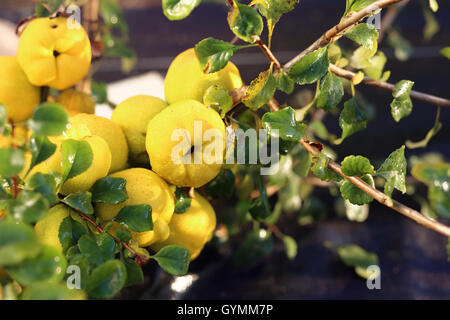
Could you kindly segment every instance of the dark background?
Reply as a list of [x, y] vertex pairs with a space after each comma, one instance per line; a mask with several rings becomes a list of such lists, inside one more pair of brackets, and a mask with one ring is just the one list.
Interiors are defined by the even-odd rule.
[[[332, 198], [325, 191], [317, 194], [328, 203], [328, 218], [309, 227], [300, 227], [289, 217], [281, 221], [280, 229], [298, 240], [299, 253], [295, 261], [288, 261], [284, 254], [282, 244], [278, 243], [275, 252], [262, 263], [247, 272], [234, 270], [230, 265], [228, 256], [219, 256], [214, 249], [208, 247], [202, 256], [191, 264], [190, 272], [199, 275], [199, 279], [182, 295], [176, 295], [168, 286], [172, 279], [152, 266], [147, 267], [149, 276], [144, 285], [125, 291], [119, 298], [180, 298], [203, 299], [233, 298], [302, 299], [450, 299], [450, 267], [445, 249], [448, 239], [422, 227], [377, 203], [372, 203], [368, 220], [363, 223], [350, 222], [334, 214]], [[220, 3], [201, 4], [187, 19], [176, 22], [167, 21], [157, 1], [124, 1], [126, 19], [130, 25], [131, 45], [137, 52], [140, 61], [131, 75], [154, 70], [164, 73], [174, 56], [208, 36], [229, 41], [234, 37], [226, 23], [227, 7]], [[422, 33], [425, 22], [419, 1], [412, 0], [397, 18], [395, 25], [415, 48], [415, 52], [407, 62], [397, 61], [385, 40], [379, 48], [386, 53], [388, 60], [385, 70], [392, 70], [391, 82], [407, 79], [415, 82], [414, 89], [450, 99], [450, 61], [440, 56], [439, 49], [450, 45], [450, 0], [441, 0], [437, 16], [441, 29], [430, 42], [424, 42]], [[335, 148], [339, 160], [350, 154], [361, 154], [375, 161], [383, 159], [407, 140], [420, 141], [433, 125], [437, 107], [415, 100], [413, 114], [396, 124], [390, 114], [391, 93], [374, 88], [363, 88], [361, 84], [358, 88], [376, 107], [376, 117], [368, 125], [367, 129], [349, 138], [340, 146]], [[299, 6], [281, 19], [275, 30], [272, 46], [274, 53], [284, 63], [305, 48], [330, 27], [338, 23], [345, 6], [345, 0], [301, 0]], [[340, 262], [336, 254], [322, 246], [325, 240], [336, 244], [353, 243], [378, 254], [381, 270], [381, 290], [367, 290], [365, 281]], [[267, 60], [256, 48], [235, 55], [233, 60], [238, 66], [245, 82], [249, 82], [267, 67]], [[426, 151], [440, 152], [450, 160], [450, 110], [442, 107], [441, 114], [442, 130], [431, 140]], [[0, 5], [0, 17], [16, 22], [30, 13], [29, 2], [1, 0]], [[121, 73], [119, 61], [107, 61], [96, 76], [98, 80], [110, 82], [129, 76]], [[332, 133], [340, 134], [336, 116], [328, 116], [324, 122]], [[396, 198], [416, 208], [421, 209], [406, 196], [394, 194]], [[406, 157], [424, 153], [425, 149], [407, 150]], [[292, 102], [284, 95], [279, 95], [280, 103]]]

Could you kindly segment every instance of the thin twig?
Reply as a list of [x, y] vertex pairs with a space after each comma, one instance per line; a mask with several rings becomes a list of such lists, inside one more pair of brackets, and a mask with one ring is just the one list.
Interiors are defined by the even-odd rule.
[[330, 43], [335, 41], [346, 31], [350, 28], [359, 23], [361, 20], [377, 11], [377, 10], [399, 2], [405, 1], [407, 0], [378, 0], [370, 5], [346, 18], [338, 24], [324, 33], [322, 36], [306, 49], [299, 54], [284, 65], [283, 70], [288, 72], [294, 64], [300, 61], [308, 54], [320, 48], [324, 47]]
[[[13, 199], [16, 199], [18, 195], [19, 191], [19, 182], [18, 175], [14, 175], [13, 177], [12, 175], [12, 195]], [[15, 142], [16, 132], [16, 126], [13, 120], [10, 121], [11, 129], [11, 136], [12, 140], [11, 145], [13, 149], [17, 149], [17, 146]]]
[[[387, 195], [369, 185], [360, 178], [353, 176], [347, 176], [341, 171], [341, 166], [329, 158], [327, 167], [334, 172], [338, 174], [372, 197], [380, 203], [402, 214], [427, 228], [431, 229], [448, 237], [450, 237], [450, 227], [426, 217], [417, 211], [406, 206], [395, 200], [390, 199]], [[311, 155], [316, 156], [321, 152], [317, 149], [316, 145], [303, 138], [299, 142]]]
[[[410, 91], [410, 97], [419, 100], [433, 104], [439, 106], [446, 107], [450, 107], [450, 100], [413, 90]], [[368, 85], [377, 87], [386, 90], [390, 91], [394, 91], [394, 85], [390, 83], [376, 80], [365, 76], [362, 82]], [[330, 64], [329, 69], [330, 71], [339, 76], [351, 80], [356, 75], [355, 73], [341, 68], [333, 64]]]
[[134, 255], [136, 259], [136, 263], [141, 266], [145, 264], [150, 260], [145, 257], [145, 256], [140, 254], [137, 252], [126, 243], [122, 241], [110, 233], [106, 231], [93, 220], [90, 217], [78, 210], [73, 209], [76, 213], [80, 215], [85, 221], [89, 223], [93, 226], [101, 233], [106, 233], [112, 237], [116, 243], [119, 243]]
[[253, 39], [254, 41], [266, 56], [269, 60], [271, 62], [275, 64], [276, 70], [281, 69], [281, 65], [277, 58], [274, 55], [268, 46], [263, 43], [259, 36], [253, 36]]

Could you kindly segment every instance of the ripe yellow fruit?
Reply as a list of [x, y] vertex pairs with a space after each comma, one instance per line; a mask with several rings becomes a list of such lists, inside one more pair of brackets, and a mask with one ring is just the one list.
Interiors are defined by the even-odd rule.
[[62, 105], [66, 110], [71, 117], [75, 115], [79, 113], [95, 114], [95, 103], [94, 99], [90, 95], [78, 90], [69, 89], [62, 92], [58, 97], [56, 102]]
[[89, 38], [84, 29], [72, 18], [59, 17], [57, 18], [38, 18], [33, 20], [27, 25], [20, 38], [17, 54], [18, 61], [31, 83], [37, 86], [47, 86], [61, 90], [66, 89], [74, 85], [84, 78], [88, 73], [91, 61], [91, 47]]
[[105, 221], [113, 219], [118, 214], [120, 210], [126, 206], [149, 204], [152, 208], [152, 218], [154, 225], [154, 231], [138, 232], [132, 232], [133, 237], [141, 247], [146, 247], [157, 241], [163, 241], [168, 237], [169, 233], [168, 225], [172, 217], [174, 210], [174, 195], [165, 181], [152, 171], [142, 168], [133, 168], [112, 174], [111, 177], [122, 178], [126, 179], [126, 190], [128, 194], [128, 199], [122, 203], [113, 205], [109, 204], [98, 203], [95, 208], [96, 215]]
[[112, 157], [110, 173], [122, 170], [126, 167], [128, 156], [128, 147], [124, 133], [119, 125], [109, 119], [92, 114], [81, 113], [74, 116], [70, 119], [70, 125], [66, 132], [67, 137], [79, 138], [94, 135], [99, 136], [105, 140], [110, 148]]
[[216, 215], [213, 208], [207, 200], [196, 192], [195, 194], [195, 198], [192, 199], [191, 206], [185, 213], [179, 214], [175, 213], [169, 225], [170, 233], [169, 237], [164, 242], [158, 242], [152, 245], [151, 248], [157, 251], [168, 245], [177, 245], [182, 246], [189, 250], [191, 256], [191, 260], [194, 260], [201, 252], [205, 244], [211, 240], [216, 226]]
[[216, 177], [221, 171], [226, 143], [225, 126], [219, 114], [214, 110], [194, 100], [184, 100], [173, 104], [162, 111], [151, 120], [148, 126], [146, 141], [146, 146], [153, 171], [172, 184], [182, 187], [201, 187]]
[[122, 129], [126, 137], [129, 148], [129, 154], [132, 161], [139, 164], [148, 164], [149, 161], [145, 146], [145, 140], [149, 121], [157, 114], [164, 109], [167, 105], [164, 101], [156, 97], [145, 95], [138, 95], [127, 99], [118, 105], [114, 110], [111, 117], [111, 120], [118, 124]]
[[44, 217], [36, 223], [35, 228], [36, 234], [39, 240], [40, 239], [42, 243], [55, 247], [61, 251], [62, 251], [62, 246], [59, 239], [59, 232], [60, 226], [64, 219], [70, 216], [76, 221], [80, 223], [87, 231], [87, 225], [85, 221], [75, 212], [68, 207], [62, 204], [58, 204], [50, 209]]
[[[87, 170], [80, 174], [65, 181], [60, 192], [65, 195], [72, 193], [88, 191], [97, 180], [106, 176], [109, 171], [111, 163], [111, 152], [107, 144], [104, 139], [98, 136], [88, 136], [76, 140], [85, 141], [89, 143], [93, 153], [93, 157], [91, 165]], [[30, 172], [27, 177], [31, 177], [35, 172], [49, 173], [53, 171], [61, 173], [62, 168], [61, 161], [62, 160], [61, 147], [63, 140], [59, 139], [57, 140], [51, 141], [58, 146], [55, 152], [51, 157], [34, 167]]]
[[204, 73], [196, 55], [195, 50], [192, 48], [181, 53], [174, 59], [169, 68], [165, 80], [165, 99], [170, 104], [182, 100], [193, 99], [203, 103], [203, 95], [208, 88], [213, 85], [220, 85], [229, 91], [241, 87], [243, 84], [239, 71], [233, 63], [229, 62], [226, 67], [217, 72], [209, 74]]
[[5, 105], [7, 112], [7, 119], [16, 123], [17, 123], [27, 120], [32, 114], [35, 108], [40, 103], [40, 89], [32, 85], [28, 80], [17, 61], [16, 57], [6, 56], [2, 56], [0, 59], [0, 69], [1, 73], [0, 80], [0, 103]]

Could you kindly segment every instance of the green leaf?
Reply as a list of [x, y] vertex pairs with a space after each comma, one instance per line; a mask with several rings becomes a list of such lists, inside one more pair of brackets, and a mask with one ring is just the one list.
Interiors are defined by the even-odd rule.
[[448, 59], [450, 59], [450, 47], [446, 47], [440, 50], [441, 55], [447, 58]]
[[377, 30], [374, 25], [366, 23], [359, 23], [354, 27], [343, 35], [348, 38], [369, 50], [376, 50], [377, 46], [377, 40], [379, 35]]
[[345, 16], [350, 12], [357, 12], [363, 9], [371, 4], [377, 0], [346, 0], [346, 10], [344, 16]]
[[298, 248], [296, 240], [289, 236], [284, 235], [282, 239], [284, 244], [285, 252], [289, 260], [294, 260], [298, 253]]
[[297, 141], [306, 136], [306, 126], [300, 123], [295, 120], [295, 111], [290, 107], [286, 107], [278, 111], [265, 113], [262, 119], [263, 126], [267, 131], [271, 137], [278, 137], [283, 140], [292, 141]]
[[29, 149], [31, 153], [32, 158], [29, 169], [30, 170], [36, 165], [48, 159], [52, 155], [53, 155], [56, 150], [56, 145], [50, 142], [50, 141], [46, 136], [33, 134], [30, 141]]
[[253, 36], [259, 36], [263, 29], [263, 22], [262, 18], [257, 11], [246, 5], [242, 4], [235, 0], [233, 0], [234, 5], [232, 9], [228, 15], [228, 23], [231, 30], [236, 36], [245, 41], [250, 43], [254, 42]]
[[21, 264], [17, 266], [8, 267], [7, 272], [11, 277], [22, 285], [28, 286], [34, 283], [43, 282], [52, 283], [56, 283], [62, 280], [64, 277], [67, 265], [67, 261], [62, 254], [57, 248], [47, 245], [43, 245], [42, 249], [38, 255], [32, 258], [29, 258], [21, 262]]
[[393, 95], [394, 99], [391, 105], [391, 112], [392, 116], [397, 123], [403, 118], [409, 115], [412, 111], [413, 105], [410, 97], [410, 93], [413, 86], [414, 82], [407, 80], [402, 80], [397, 83], [394, 87]]
[[39, 283], [37, 283], [25, 288], [25, 289], [21, 296], [21, 300], [37, 300], [44, 301], [51, 300], [85, 300], [86, 297], [83, 291], [77, 290], [72, 290], [68, 288], [66, 284]]
[[249, 46], [237, 46], [233, 45], [228, 42], [216, 39], [209, 37], [199, 42], [195, 47], [195, 52], [200, 63], [204, 73], [213, 73], [218, 71], [224, 68], [228, 63], [233, 54], [238, 50], [243, 48], [247, 48]]
[[24, 167], [25, 159], [25, 153], [22, 149], [6, 148], [0, 148], [0, 176], [5, 177], [11, 177], [20, 173]]
[[89, 262], [95, 265], [100, 265], [110, 260], [114, 259], [115, 243], [113, 239], [110, 235], [106, 233], [100, 234], [86, 234], [81, 237], [78, 242], [78, 247], [81, 253], [87, 257]]
[[252, 80], [247, 91], [246, 96], [241, 101], [249, 108], [256, 111], [272, 99], [275, 93], [277, 84], [272, 72], [272, 66], [270, 69], [266, 71], [261, 73], [256, 79]]
[[319, 93], [316, 98], [316, 105], [318, 108], [322, 108], [326, 110], [326, 111], [330, 111], [339, 104], [342, 99], [344, 95], [344, 91], [343, 87], [342, 82], [339, 77], [330, 72], [329, 71], [321, 81]]
[[263, 229], [255, 230], [249, 233], [246, 237], [241, 246], [237, 249], [232, 258], [232, 262], [235, 266], [242, 267], [249, 269], [262, 258], [269, 255], [273, 251], [274, 247], [273, 239], [270, 233]]
[[92, 96], [97, 104], [101, 104], [106, 103], [108, 102], [107, 85], [103, 82], [93, 81], [92, 84]]
[[[354, 185], [354, 184], [347, 180], [345, 180], [340, 187], [340, 191], [343, 198], [351, 202], [352, 204], [361, 205], [367, 204], [373, 201], [373, 197], [369, 195]], [[372, 176], [368, 174], [365, 175], [360, 178], [368, 184], [374, 188], [374, 181]]]
[[401, 33], [394, 28], [391, 28], [387, 30], [387, 41], [390, 46], [394, 48], [394, 53], [396, 58], [401, 61], [405, 61], [408, 60], [412, 53], [413, 53], [414, 49], [412, 45], [406, 38], [401, 35]]
[[58, 237], [63, 249], [63, 252], [66, 252], [69, 248], [74, 246], [78, 243], [79, 239], [87, 233], [86, 229], [80, 222], [73, 220], [70, 216], [63, 219], [60, 225], [58, 233]]
[[338, 246], [337, 249], [338, 254], [341, 260], [347, 265], [355, 268], [355, 272], [360, 276], [367, 279], [369, 275], [367, 273], [367, 267], [374, 265], [378, 265], [378, 256], [374, 253], [368, 252], [362, 248], [354, 244], [344, 244]]
[[86, 289], [89, 296], [95, 298], [99, 299], [103, 299], [112, 297], [118, 293], [126, 284], [127, 272], [125, 265], [119, 260], [110, 260], [101, 265], [94, 269], [91, 275], [88, 280], [87, 287]]
[[40, 193], [32, 191], [26, 190], [22, 190], [19, 194], [16, 200], [11, 202], [9, 206], [9, 211], [14, 219], [22, 221], [28, 223], [32, 223], [36, 222], [42, 218], [48, 210], [49, 206], [47, 199], [43, 197]]
[[185, 275], [188, 271], [190, 260], [190, 255], [189, 251], [185, 248], [180, 246], [174, 245], [168, 245], [163, 248], [150, 258], [156, 260], [159, 266], [165, 271], [172, 275], [179, 276]]
[[288, 74], [291, 79], [298, 84], [301, 85], [313, 83], [319, 80], [328, 70], [329, 65], [328, 52], [328, 47], [324, 47], [318, 49], [315, 51], [308, 54], [300, 61], [293, 65]]
[[377, 171], [377, 175], [382, 176], [386, 181], [384, 189], [385, 193], [390, 197], [394, 189], [394, 188], [404, 193], [406, 192], [406, 187], [405, 183], [406, 175], [407, 163], [404, 154], [405, 147], [404, 145], [390, 154]]
[[423, 35], [425, 40], [428, 41], [432, 39], [439, 31], [440, 27], [439, 23], [436, 18], [434, 14], [429, 10], [424, 8], [423, 13], [425, 20], [425, 26], [423, 30]]
[[93, 153], [91, 148], [88, 142], [84, 141], [79, 141], [71, 139], [63, 141], [61, 146], [62, 160], [62, 180], [65, 181], [78, 175], [86, 171], [90, 166], [92, 162], [93, 158]]
[[281, 70], [279, 72], [275, 74], [276, 86], [277, 89], [287, 94], [291, 94], [293, 92], [295, 83], [294, 82], [288, 75], [285, 71]]
[[162, 0], [162, 6], [164, 15], [170, 20], [173, 21], [177, 20], [181, 20], [189, 16], [192, 11], [201, 3], [201, 0]]
[[131, 239], [132, 241], [132, 235], [130, 231], [126, 229], [120, 228], [118, 228], [115, 235], [118, 239], [126, 243], [128, 243]]
[[365, 204], [366, 205], [355, 205], [348, 201], [349, 200], [344, 200], [345, 212], [345, 213], [347, 217], [350, 221], [363, 222], [367, 219], [369, 212], [369, 205]]
[[216, 198], [223, 196], [229, 198], [233, 195], [235, 180], [235, 176], [231, 170], [227, 169], [222, 170], [216, 178], [208, 184], [206, 190], [209, 195]]
[[29, 129], [33, 131], [37, 135], [53, 136], [57, 136], [61, 134], [65, 129], [68, 122], [68, 115], [65, 109], [60, 105], [56, 103], [44, 103], [37, 107], [29, 121]]
[[255, 173], [254, 177], [253, 177], [260, 195], [251, 202], [251, 206], [249, 210], [250, 213], [253, 218], [258, 221], [261, 221], [268, 218], [272, 213], [268, 199], [266, 187], [263, 182], [261, 175]]
[[112, 219], [125, 227], [130, 229], [136, 232], [143, 232], [153, 230], [154, 225], [152, 218], [152, 207], [147, 204], [140, 204], [142, 205], [126, 206], [120, 210], [117, 216]]
[[375, 172], [374, 167], [373, 167], [368, 159], [362, 156], [358, 156], [350, 155], [352, 156], [347, 156], [342, 162], [342, 170], [345, 175], [350, 176], [362, 176], [366, 174], [375, 174]]
[[450, 218], [450, 191], [449, 187], [450, 183], [450, 163], [419, 163], [412, 168], [411, 173], [414, 177], [428, 186], [428, 195], [432, 208], [443, 217]]
[[126, 189], [126, 180], [122, 178], [105, 177], [96, 181], [90, 190], [92, 194], [92, 201], [96, 203], [100, 203], [115, 204], [121, 203], [128, 199], [128, 195]]
[[231, 109], [233, 104], [233, 100], [231, 96], [227, 90], [223, 87], [219, 85], [213, 85], [208, 88], [205, 92], [203, 98], [203, 102], [206, 106], [211, 107], [216, 110], [220, 114], [223, 119], [227, 112]]
[[127, 274], [126, 287], [136, 285], [143, 282], [144, 280], [144, 275], [142, 269], [134, 260], [130, 259], [124, 259], [124, 264], [126, 268]]
[[337, 182], [342, 180], [342, 177], [331, 170], [327, 168], [327, 167], [329, 160], [324, 154], [319, 154], [319, 155], [313, 158], [314, 164], [311, 169], [311, 170], [315, 176], [326, 182], [335, 181]]
[[89, 215], [93, 215], [94, 211], [92, 204], [92, 194], [89, 192], [79, 192], [77, 193], [71, 194], [67, 196], [62, 200], [61, 201], [70, 207], [83, 213]]
[[56, 192], [56, 180], [54, 176], [50, 174], [44, 174], [40, 172], [36, 172], [31, 178], [26, 181], [26, 188], [32, 190], [41, 194], [48, 202], [50, 207], [58, 202], [58, 198]]
[[254, 4], [258, 4], [258, 9], [265, 18], [275, 21], [275, 22], [279, 20], [282, 15], [292, 11], [299, 2], [299, 0], [256, 0], [251, 2]]
[[25, 259], [35, 257], [41, 251], [41, 246], [37, 239], [33, 228], [26, 224], [10, 221], [5, 221], [0, 223], [0, 266], [11, 266], [23, 262]]
[[341, 113], [339, 119], [339, 125], [342, 130], [341, 141], [357, 132], [365, 129], [367, 124], [367, 116], [359, 107], [356, 101], [356, 98], [352, 98], [344, 103], [344, 108]]
[[429, 0], [429, 5], [430, 9], [434, 12], [437, 12], [438, 11], [439, 7], [437, 0]]
[[188, 195], [185, 189], [177, 187], [176, 186], [175, 195], [175, 213], [181, 214], [186, 212], [190, 207], [192, 200]]

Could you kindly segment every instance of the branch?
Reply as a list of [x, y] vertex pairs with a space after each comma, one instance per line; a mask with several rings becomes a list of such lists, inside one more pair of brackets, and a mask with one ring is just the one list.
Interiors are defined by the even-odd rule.
[[[428, 218], [417, 211], [406, 206], [395, 200], [390, 199], [387, 195], [369, 185], [360, 178], [352, 176], [347, 176], [341, 171], [341, 166], [329, 158], [327, 167], [344, 178], [352, 183], [357, 187], [374, 198], [376, 200], [383, 205], [388, 207], [402, 214], [423, 226], [442, 234], [450, 238], [450, 227]], [[316, 156], [321, 153], [315, 144], [303, 138], [299, 142], [311, 155]]]
[[[446, 107], [450, 107], [450, 100], [413, 90], [410, 91], [410, 97], [419, 100], [433, 104], [439, 106]], [[392, 92], [394, 89], [394, 85], [390, 83], [385, 82], [376, 80], [365, 76], [362, 82], [365, 84], [387, 90]], [[356, 73], [343, 69], [333, 64], [330, 64], [329, 69], [330, 71], [339, 76], [347, 79], [352, 80]]]
[[115, 242], [120, 244], [133, 254], [136, 258], [136, 262], [141, 266], [145, 264], [149, 261], [145, 256], [140, 254], [137, 252], [126, 243], [122, 241], [113, 235], [106, 231], [93, 220], [88, 216], [80, 211], [72, 208], [76, 213], [82, 217], [85, 221], [89, 223], [93, 226], [101, 233], [106, 233], [111, 236], [114, 240]]
[[299, 54], [284, 65], [283, 70], [288, 72], [293, 65], [298, 62], [302, 60], [304, 56], [335, 41], [346, 31], [353, 26], [359, 23], [363, 19], [378, 10], [393, 4], [401, 2], [406, 0], [378, 0], [370, 5], [348, 17], [343, 19], [339, 24], [326, 31], [322, 36], [306, 49]]
[[281, 65], [277, 58], [274, 55], [267, 45], [264, 44], [261, 40], [259, 36], [255, 36], [253, 37], [254, 41], [266, 56], [269, 60], [270, 62], [274, 63], [275, 66], [277, 70], [281, 69]]

